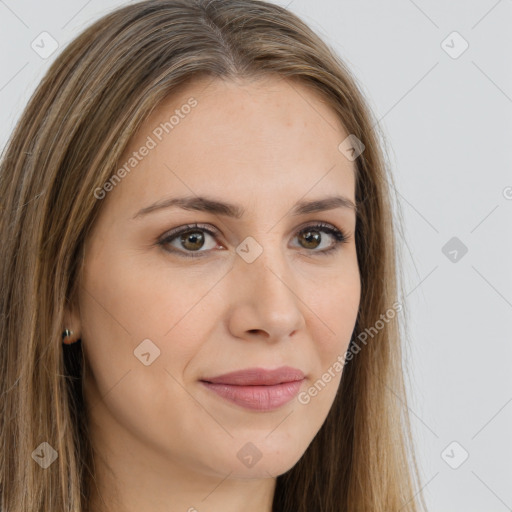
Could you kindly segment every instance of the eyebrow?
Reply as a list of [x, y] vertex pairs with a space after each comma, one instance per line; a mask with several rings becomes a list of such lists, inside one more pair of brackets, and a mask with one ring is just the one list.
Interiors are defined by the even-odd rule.
[[[244, 215], [245, 209], [238, 205], [232, 204], [202, 196], [187, 196], [183, 197], [175, 197], [162, 200], [140, 210], [134, 215], [133, 219], [141, 217], [153, 212], [168, 208], [177, 207], [187, 210], [200, 211], [239, 219]], [[289, 215], [295, 216], [340, 208], [350, 209], [356, 212], [357, 208], [353, 201], [346, 197], [338, 195], [315, 200], [297, 202], [292, 209]]]

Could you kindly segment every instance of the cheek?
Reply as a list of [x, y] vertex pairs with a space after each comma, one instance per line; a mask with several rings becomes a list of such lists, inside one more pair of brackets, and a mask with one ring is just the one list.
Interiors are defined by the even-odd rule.
[[92, 365], [96, 365], [99, 373], [112, 380], [116, 375], [140, 363], [133, 352], [148, 338], [155, 347], [145, 342], [158, 356], [154, 361], [163, 367], [177, 370], [186, 365], [197, 351], [204, 336], [219, 316], [219, 304], [211, 290], [222, 275], [214, 272], [195, 274], [178, 270], [169, 271], [169, 267], [161, 268], [157, 265], [142, 264], [136, 255], [130, 260], [129, 251], [118, 255], [106, 247], [96, 257], [91, 259], [84, 272], [80, 310], [83, 324], [83, 336]]
[[307, 409], [307, 421], [320, 425], [325, 419], [332, 405], [339, 387], [344, 367], [344, 357], [350, 341], [356, 321], [360, 302], [360, 277], [356, 267], [352, 267], [350, 272], [346, 266], [344, 271], [338, 273], [330, 279], [322, 279], [322, 286], [313, 287], [308, 285], [304, 291], [304, 295], [307, 299], [308, 320], [314, 353], [310, 359], [318, 362], [313, 367], [311, 378], [303, 390], [297, 397], [298, 406]]
[[360, 280], [358, 272], [335, 279], [331, 280], [307, 295], [307, 305], [315, 313], [311, 318], [315, 326], [313, 334], [318, 352], [324, 365], [330, 365], [340, 353], [344, 353], [348, 346], [356, 321], [360, 303]]
[[[101, 397], [111, 414], [116, 417], [119, 423], [128, 426], [141, 438], [150, 437], [150, 433], [158, 438], [160, 427], [154, 426], [150, 432], [147, 426], [147, 419], [158, 417], [166, 428], [174, 428], [176, 411], [196, 406], [181, 386], [184, 370], [199, 352], [213, 322], [220, 314], [217, 310], [219, 302], [209, 291], [220, 277], [212, 276], [204, 278], [181, 272], [166, 273], [155, 267], [130, 265], [125, 255], [123, 265], [112, 263], [117, 258], [109, 258], [105, 252], [85, 269], [80, 301], [84, 351], [92, 373], [90, 398], [93, 405], [99, 403]], [[145, 365], [142, 361], [147, 352], [150, 365]]]

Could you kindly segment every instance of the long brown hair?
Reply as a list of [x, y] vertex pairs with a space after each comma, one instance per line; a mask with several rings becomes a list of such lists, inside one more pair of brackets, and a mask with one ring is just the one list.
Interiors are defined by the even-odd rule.
[[[277, 479], [273, 510], [277, 512], [416, 512], [422, 505], [417, 467], [409, 424], [402, 352], [406, 318], [388, 317], [384, 328], [374, 328], [381, 316], [399, 301], [400, 277], [397, 258], [398, 217], [394, 213], [392, 176], [387, 169], [383, 138], [356, 81], [339, 57], [295, 15], [280, 6], [255, 0], [150, 0], [122, 7], [98, 20], [68, 45], [51, 66], [32, 97], [2, 155], [0, 175], [2, 261], [0, 268], [0, 440], [1, 444], [0, 485], [2, 511], [15, 512], [87, 512], [94, 478], [94, 457], [88, 433], [81, 383], [85, 363], [79, 342], [68, 348], [61, 343], [64, 305], [75, 302], [85, 242], [102, 204], [92, 193], [113, 175], [123, 150], [142, 122], [167, 95], [198, 77], [230, 79], [255, 78], [271, 74], [294, 80], [318, 92], [338, 115], [345, 128], [366, 146], [357, 160], [356, 198], [357, 206], [356, 243], [362, 288], [360, 308], [350, 347], [354, 356], [344, 367], [340, 387], [326, 421], [297, 464]], [[32, 460], [32, 452], [45, 441], [57, 451], [58, 459], [46, 470]], [[372, 336], [360, 347], [364, 332]]]

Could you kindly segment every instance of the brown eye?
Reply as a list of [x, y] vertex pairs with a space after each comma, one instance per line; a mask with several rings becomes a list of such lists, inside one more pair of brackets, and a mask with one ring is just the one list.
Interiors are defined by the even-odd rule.
[[188, 250], [194, 251], [200, 249], [204, 245], [205, 239], [204, 234], [199, 231], [190, 231], [183, 233], [180, 237], [180, 241], [183, 247]]
[[[185, 256], [197, 257], [201, 257], [207, 253], [209, 249], [215, 248], [216, 244], [215, 240], [216, 232], [206, 227], [198, 225], [188, 225], [181, 228], [176, 229], [167, 234], [158, 244], [164, 247], [166, 251]], [[205, 247], [209, 237], [213, 239], [210, 243], [210, 247]]]
[[[183, 226], [175, 229], [165, 235], [158, 243], [168, 252], [174, 253], [186, 257], [200, 257], [207, 256], [211, 249], [217, 247], [215, 238], [219, 233], [206, 226], [196, 224]], [[301, 229], [295, 236], [299, 241], [300, 248], [307, 249], [309, 253], [322, 255], [326, 255], [334, 251], [339, 248], [341, 244], [347, 242], [348, 238], [343, 231], [329, 224], [320, 223]], [[210, 247], [207, 246], [208, 237], [213, 238]]]
[[[309, 250], [309, 252], [325, 255], [339, 248], [341, 244], [347, 242], [348, 238], [345, 233], [335, 227], [328, 224], [321, 223], [312, 226], [308, 226], [300, 231], [297, 236], [301, 247]], [[329, 238], [333, 241], [325, 248], [318, 249], [323, 244], [325, 239], [329, 242]], [[322, 236], [322, 234], [327, 234], [328, 236]]]
[[316, 249], [320, 245], [321, 241], [321, 236], [318, 231], [310, 230], [300, 232], [302, 233], [298, 236], [306, 243], [302, 246], [309, 249]]

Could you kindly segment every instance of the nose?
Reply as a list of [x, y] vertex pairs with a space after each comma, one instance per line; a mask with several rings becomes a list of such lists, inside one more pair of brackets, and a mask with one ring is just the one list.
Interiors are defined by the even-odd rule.
[[232, 283], [230, 287], [232, 306], [229, 321], [229, 327], [232, 334], [238, 338], [253, 339], [258, 337], [270, 342], [282, 340], [297, 334], [305, 326], [305, 319], [303, 313], [306, 306], [297, 283], [281, 249], [277, 247], [270, 248], [270, 241], [261, 254], [253, 261], [249, 263], [241, 257], [236, 258], [230, 277]]

